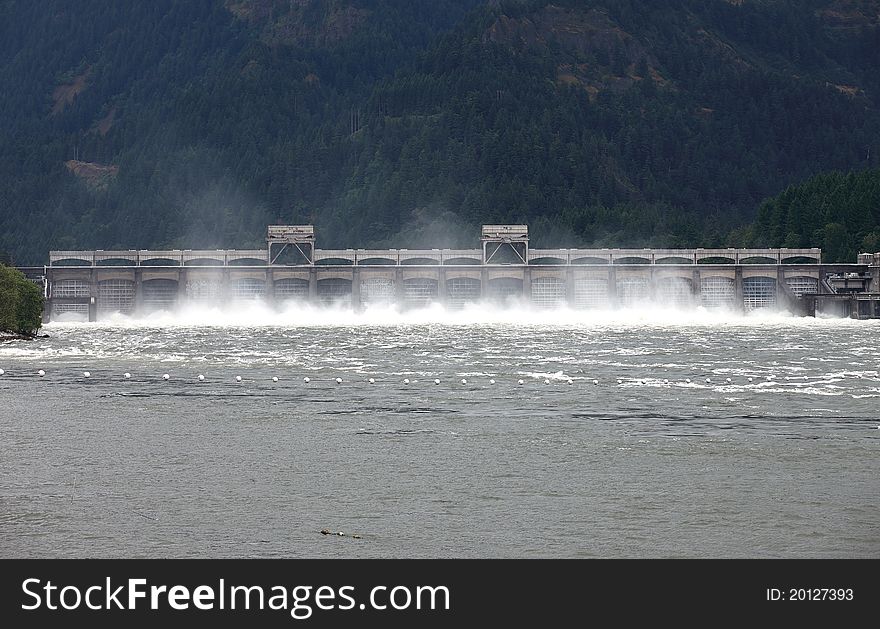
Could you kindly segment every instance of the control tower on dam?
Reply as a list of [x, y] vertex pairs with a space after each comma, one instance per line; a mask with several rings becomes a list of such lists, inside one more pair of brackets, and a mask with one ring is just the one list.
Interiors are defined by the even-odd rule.
[[682, 307], [724, 308], [739, 311], [767, 308], [781, 308], [810, 315], [825, 309], [860, 318], [880, 317], [880, 254], [862, 254], [855, 264], [823, 264], [819, 249], [531, 249], [527, 225], [483, 225], [479, 249], [317, 249], [312, 225], [291, 226], [269, 225], [265, 250], [203, 250], [51, 251], [44, 275], [47, 320], [70, 314], [93, 322], [112, 313], [132, 314], [174, 309], [185, 305], [240, 304], [258, 300], [281, 307], [292, 302], [329, 305], [358, 309], [373, 305], [394, 303], [404, 308], [417, 308], [437, 302], [456, 309], [472, 302], [508, 303], [513, 307], [599, 309], [637, 307], [645, 303]]

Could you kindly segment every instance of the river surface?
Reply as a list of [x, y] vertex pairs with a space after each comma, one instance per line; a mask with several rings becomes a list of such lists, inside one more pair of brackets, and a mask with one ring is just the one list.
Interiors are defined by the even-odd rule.
[[[0, 344], [0, 557], [880, 557], [880, 321], [648, 311], [615, 313], [486, 311], [353, 314], [321, 311], [198, 313], [99, 323], [53, 323], [43, 329], [51, 338]], [[321, 535], [322, 528], [346, 535]]]

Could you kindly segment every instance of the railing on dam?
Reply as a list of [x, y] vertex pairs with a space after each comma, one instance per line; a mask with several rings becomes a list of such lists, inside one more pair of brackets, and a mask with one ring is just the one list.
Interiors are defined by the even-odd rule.
[[[632, 265], [781, 264], [821, 264], [821, 248], [791, 249], [787, 248], [769, 249], [570, 249], [528, 249], [527, 259], [528, 265]], [[161, 266], [291, 266], [287, 265], [270, 265], [267, 249], [245, 250], [203, 250], [51, 251], [49, 257], [49, 267]], [[403, 266], [408, 265], [464, 265], [507, 266], [503, 264], [484, 264], [482, 249], [429, 249], [421, 250], [399, 249], [314, 249], [314, 265], [331, 265], [335, 264], [356, 266], [383, 265]], [[304, 264], [292, 266], [312, 266]]]

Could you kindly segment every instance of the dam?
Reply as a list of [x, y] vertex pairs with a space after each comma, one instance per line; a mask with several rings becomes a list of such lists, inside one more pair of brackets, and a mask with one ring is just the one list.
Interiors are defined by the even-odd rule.
[[240, 304], [257, 300], [280, 307], [297, 302], [358, 309], [380, 304], [395, 304], [403, 308], [419, 308], [436, 302], [453, 309], [480, 301], [515, 306], [526, 304], [533, 308], [608, 309], [656, 304], [663, 306], [719, 308], [745, 312], [763, 308], [779, 308], [807, 316], [826, 313], [857, 318], [880, 318], [880, 253], [860, 254], [856, 264], [823, 263], [820, 249], [530, 249], [527, 225], [483, 225], [479, 249], [317, 249], [312, 225], [270, 225], [264, 250], [137, 250], [51, 251], [47, 267], [25, 270], [31, 278], [43, 284], [46, 301], [44, 320], [73, 317], [94, 322], [114, 313], [135, 314], [174, 309], [186, 305]]

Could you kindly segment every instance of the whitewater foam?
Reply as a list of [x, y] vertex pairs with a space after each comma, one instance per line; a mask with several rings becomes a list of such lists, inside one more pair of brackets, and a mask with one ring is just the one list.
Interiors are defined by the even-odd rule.
[[173, 311], [161, 311], [133, 317], [116, 313], [105, 317], [99, 322], [90, 323], [62, 319], [45, 325], [48, 330], [81, 325], [109, 328], [155, 328], [178, 327], [190, 328], [241, 327], [343, 327], [455, 326], [496, 325], [530, 327], [569, 327], [576, 328], [637, 327], [798, 326], [864, 326], [872, 323], [853, 320], [797, 317], [785, 311], [754, 311], [743, 313], [722, 310], [665, 308], [657, 306], [611, 310], [578, 310], [566, 307], [551, 309], [537, 309], [526, 304], [513, 308], [504, 308], [483, 303], [469, 304], [460, 309], [449, 309], [437, 303], [423, 308], [402, 310], [395, 306], [370, 306], [361, 311], [346, 308], [305, 305], [289, 305], [281, 309], [275, 309], [259, 302], [231, 308], [186, 306]]

